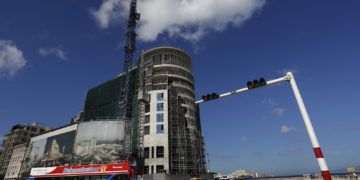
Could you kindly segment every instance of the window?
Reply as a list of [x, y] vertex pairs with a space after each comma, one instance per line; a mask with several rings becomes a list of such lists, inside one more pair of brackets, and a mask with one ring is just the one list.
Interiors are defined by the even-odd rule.
[[144, 135], [149, 135], [150, 133], [150, 126], [144, 126]]
[[161, 134], [164, 133], [164, 125], [163, 124], [159, 124], [158, 126], [157, 124], [157, 134]]
[[165, 54], [164, 57], [164, 58], [167, 62], [170, 58], [170, 55], [169, 54]]
[[157, 103], [157, 111], [163, 111], [164, 110], [163, 103]]
[[144, 158], [149, 158], [150, 152], [148, 151], [150, 151], [149, 147], [145, 147], [144, 150]]
[[149, 166], [144, 166], [144, 174], [149, 174]]
[[36, 132], [37, 130], [37, 128], [33, 127], [31, 127], [31, 131]]
[[157, 158], [161, 158], [164, 157], [164, 146], [157, 146], [156, 149], [156, 156]]
[[161, 174], [164, 173], [164, 165], [157, 165], [156, 168], [156, 172], [157, 174]]
[[143, 123], [150, 123], [150, 115], [145, 115], [145, 122]]
[[164, 118], [164, 114], [162, 113], [158, 113], [157, 116], [157, 122], [163, 122]]
[[151, 174], [154, 174], [154, 166], [151, 166]]
[[163, 98], [164, 94], [165, 93], [157, 93], [157, 101], [163, 101], [163, 100], [164, 96]]
[[154, 147], [151, 147], [151, 158], [154, 158]]
[[188, 111], [189, 110], [185, 107], [182, 107], [183, 112], [185, 115]]
[[145, 113], [151, 112], [150, 111], [150, 105], [151, 104], [147, 103], [145, 105]]

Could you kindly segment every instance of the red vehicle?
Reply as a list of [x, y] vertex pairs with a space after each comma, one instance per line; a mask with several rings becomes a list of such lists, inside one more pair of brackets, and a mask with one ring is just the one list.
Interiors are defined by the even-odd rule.
[[128, 161], [122, 163], [102, 164], [76, 165], [72, 166], [65, 166], [47, 167], [43, 167], [31, 168], [30, 179], [52, 179], [56, 180], [60, 179], [65, 180], [69, 179], [90, 180], [96, 179], [113, 180], [133, 180], [135, 177], [133, 168], [130, 165]]

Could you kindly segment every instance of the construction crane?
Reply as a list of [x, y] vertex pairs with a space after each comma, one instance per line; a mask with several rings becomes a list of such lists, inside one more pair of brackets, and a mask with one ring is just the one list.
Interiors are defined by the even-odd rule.
[[123, 85], [123, 90], [122, 94], [124, 99], [125, 109], [124, 107], [125, 111], [123, 114], [123, 119], [128, 119], [126, 118], [130, 116], [131, 109], [131, 105], [128, 104], [129, 98], [128, 100], [130, 89], [130, 71], [132, 67], [133, 56], [135, 51], [136, 51], [136, 25], [138, 20], [139, 22], [140, 18], [140, 13], [137, 12], [137, 0], [131, 0], [130, 4], [129, 13], [129, 17], [127, 25], [126, 40], [125, 44], [124, 45], [124, 54], [125, 56], [124, 61], [123, 72], [125, 76], [124, 82]]
[[131, 0], [130, 4], [129, 13], [129, 17], [127, 27], [126, 37], [126, 41], [124, 46], [125, 58], [123, 70], [124, 72], [128, 72], [132, 67], [133, 55], [136, 50], [136, 29], [137, 21], [141, 20], [140, 19], [140, 13], [137, 12], [137, 0]]

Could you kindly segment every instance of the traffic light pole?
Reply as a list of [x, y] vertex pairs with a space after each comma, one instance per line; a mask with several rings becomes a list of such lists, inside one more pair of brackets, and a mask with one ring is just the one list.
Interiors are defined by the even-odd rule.
[[[219, 98], [222, 98], [228, 96], [237, 94], [251, 90], [246, 87], [244, 88], [243, 88], [236, 90], [225, 93], [219, 95]], [[286, 77], [283, 77], [276, 79], [268, 81], [266, 85], [272, 85], [276, 84], [286, 81], [290, 80], [288, 76], [284, 76]], [[207, 102], [203, 100], [199, 100], [195, 102], [195, 104], [199, 104], [205, 102]]]
[[324, 180], [331, 180], [331, 175], [324, 157], [322, 152], [318, 141], [314, 130], [308, 114], [304, 103], [294, 77], [292, 73], [288, 71], [287, 75], [290, 79], [290, 83], [296, 99], [298, 105], [303, 119], [313, 148], [314, 153], [319, 165]]
[[[266, 85], [272, 85], [277, 84], [283, 82], [290, 82], [293, 91], [299, 108], [306, 127], [310, 141], [311, 141], [314, 153], [319, 165], [324, 180], [330, 180], [332, 179], [324, 157], [311, 122], [304, 103], [294, 77], [292, 73], [288, 72], [286, 76], [277, 79], [271, 80], [266, 82]], [[252, 89], [250, 89], [246, 87], [237, 90], [225, 93], [219, 95], [219, 98], [222, 98], [228, 96], [237, 94], [251, 90]], [[200, 100], [199, 100], [194, 103], [199, 104], [208, 101]]]

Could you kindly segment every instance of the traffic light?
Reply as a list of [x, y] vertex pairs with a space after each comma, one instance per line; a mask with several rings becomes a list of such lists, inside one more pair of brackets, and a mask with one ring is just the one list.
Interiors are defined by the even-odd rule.
[[220, 97], [219, 94], [215, 93], [210, 93], [212, 94], [203, 95], [202, 98], [204, 101], [207, 101], [219, 98]]
[[250, 89], [259, 88], [257, 87], [265, 86], [267, 83], [265, 79], [264, 78], [260, 78], [259, 80], [248, 81], [247, 84], [247, 88]]

